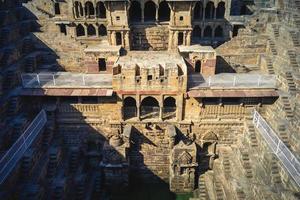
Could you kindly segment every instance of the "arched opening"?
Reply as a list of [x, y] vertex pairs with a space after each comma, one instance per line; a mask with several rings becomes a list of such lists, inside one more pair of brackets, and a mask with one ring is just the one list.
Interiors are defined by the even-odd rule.
[[95, 13], [94, 7], [92, 3], [92, 2], [89, 1], [85, 3], [85, 15], [88, 17], [90, 17], [96, 14]]
[[151, 97], [146, 97], [146, 98], [142, 100], [140, 110], [141, 108], [141, 118], [143, 119], [157, 117], [159, 116], [159, 110], [160, 110], [158, 101], [155, 98]]
[[123, 115], [125, 120], [128, 119], [132, 118], [137, 116], [137, 111], [136, 100], [132, 97], [126, 97], [123, 102]]
[[166, 97], [168, 98], [164, 99], [163, 106], [163, 119], [170, 119], [176, 117], [176, 102], [175, 98], [171, 97]]
[[223, 28], [220, 26], [218, 26], [215, 30], [215, 37], [220, 37], [218, 38], [223, 37]]
[[55, 15], [60, 15], [60, 7], [59, 3], [55, 2], [57, 3], [54, 3], [54, 7]]
[[209, 26], [207, 26], [204, 31], [204, 37], [207, 38], [211, 38], [212, 36], [212, 28]]
[[220, 2], [218, 5], [217, 9], [216, 13], [217, 11], [216, 15], [216, 18], [219, 19], [223, 19], [225, 14], [225, 2]]
[[100, 25], [98, 31], [99, 29], [99, 35], [102, 36], [107, 36], [107, 31], [106, 27], [102, 24]]
[[166, 97], [168, 98], [164, 99], [163, 106], [165, 107], [167, 107], [172, 108], [170, 107], [174, 108], [175, 107], [176, 109], [176, 102], [175, 98], [171, 97]]
[[106, 9], [103, 2], [98, 2], [96, 6], [97, 8], [97, 17], [100, 18], [106, 18]]
[[210, 1], [210, 2], [207, 3], [205, 10], [205, 18], [208, 19], [213, 19], [214, 15], [214, 8], [215, 10], [214, 5], [214, 3]]
[[183, 45], [183, 39], [184, 37], [183, 32], [179, 32], [178, 35], [178, 45]]
[[201, 73], [201, 61], [199, 60], [198, 59], [195, 63], [195, 72], [197, 73]]
[[169, 21], [170, 19], [170, 9], [167, 2], [165, 1], [164, 1], [160, 3], [159, 6], [158, 14], [159, 18], [159, 21]]
[[77, 25], [76, 29], [76, 33], [77, 37], [84, 36], [85, 34], [84, 27], [80, 24], [78, 25]]
[[144, 14], [144, 20], [147, 21], [155, 21], [156, 13], [156, 6], [154, 2], [153, 1], [149, 1], [145, 3]]
[[200, 27], [197, 25], [196, 25], [193, 30], [192, 36], [194, 41], [196, 42], [200, 40], [201, 38], [201, 31], [202, 31]]
[[194, 19], [195, 20], [202, 20], [203, 16], [203, 6], [202, 2], [197, 2], [194, 8], [194, 13], [193, 11], [194, 17], [193, 15]]
[[241, 7], [240, 11], [240, 15], [251, 15], [252, 13], [252, 12], [248, 7], [246, 4], [243, 4]]
[[89, 26], [88, 24], [87, 31], [88, 36], [95, 36], [96, 34], [96, 30], [94, 26], [90, 24]]
[[78, 19], [78, 17], [82, 17], [83, 15], [83, 8], [81, 2], [75, 1], [74, 5], [75, 9], [75, 15]]
[[136, 1], [133, 1], [131, 4], [129, 11], [129, 20], [132, 22], [140, 22], [141, 20], [141, 6], [140, 2]]

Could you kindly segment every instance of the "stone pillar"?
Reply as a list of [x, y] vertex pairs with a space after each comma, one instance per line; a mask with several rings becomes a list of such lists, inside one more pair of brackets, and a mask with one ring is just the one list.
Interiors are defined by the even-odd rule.
[[205, 15], [206, 5], [203, 5], [202, 19], [204, 22], [205, 20]]
[[211, 37], [214, 42], [215, 36], [215, 27], [213, 27], [212, 30], [212, 36]]
[[163, 103], [164, 99], [163, 95], [160, 96], [159, 107], [160, 107], [159, 114], [159, 120], [162, 121], [163, 119]]
[[156, 13], [155, 18], [155, 22], [158, 22], [158, 6], [156, 6]]
[[142, 6], [141, 11], [141, 22], [144, 23], [144, 6]]
[[130, 44], [129, 31], [126, 31], [125, 34], [125, 39], [124, 37], [125, 41], [125, 47], [126, 49], [130, 49]]
[[184, 102], [183, 93], [182, 95], [178, 95], [178, 97], [176, 103], [177, 107], [177, 111], [176, 115], [177, 121], [182, 121], [183, 119], [183, 108], [184, 110], [183, 105], [183, 100]]
[[175, 31], [175, 35], [173, 39], [174, 43], [174, 46], [177, 47], [178, 45], [178, 31]]
[[88, 26], [84, 25], [85, 37], [89, 36], [88, 35], [87, 31], [87, 27]]
[[111, 36], [111, 41], [112, 45], [116, 45], [116, 32], [114, 31], [112, 31]]
[[95, 30], [96, 28], [96, 36], [99, 37], [99, 26], [96, 25]]
[[139, 121], [140, 119], [140, 104], [141, 100], [140, 102], [140, 97], [137, 93], [136, 98], [137, 112], [137, 117]]
[[214, 8], [214, 14], [213, 19], [216, 19], [217, 8]]
[[174, 34], [174, 31], [169, 31], [169, 37], [168, 48], [170, 51], [173, 47], [173, 43], [174, 39], [173, 41], [174, 36], [173, 38]]
[[188, 31], [187, 34], [187, 41], [186, 45], [189, 46], [191, 45], [191, 31]]

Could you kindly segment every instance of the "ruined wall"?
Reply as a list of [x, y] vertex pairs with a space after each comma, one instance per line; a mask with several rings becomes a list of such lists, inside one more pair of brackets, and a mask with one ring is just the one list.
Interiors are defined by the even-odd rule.
[[163, 50], [167, 50], [168, 47], [169, 33], [168, 27], [163, 25], [159, 26], [152, 26], [150, 25], [146, 26], [142, 26], [134, 25], [136, 26], [131, 26], [131, 46], [132, 50], [157, 50], [155, 51]]

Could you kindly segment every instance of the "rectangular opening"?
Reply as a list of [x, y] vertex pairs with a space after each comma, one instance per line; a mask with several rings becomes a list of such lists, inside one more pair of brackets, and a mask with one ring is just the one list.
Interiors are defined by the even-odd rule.
[[102, 71], [106, 71], [107, 69], [106, 67], [106, 63], [105, 58], [99, 58], [98, 61], [98, 65], [100, 73]]
[[60, 32], [66, 35], [67, 35], [66, 26], [65, 24], [61, 24], [59, 25], [60, 29]]
[[60, 15], [60, 7], [59, 3], [55, 3], [54, 5], [55, 11], [55, 15]]
[[153, 76], [152, 75], [148, 75], [147, 78], [148, 82], [149, 81], [153, 79]]

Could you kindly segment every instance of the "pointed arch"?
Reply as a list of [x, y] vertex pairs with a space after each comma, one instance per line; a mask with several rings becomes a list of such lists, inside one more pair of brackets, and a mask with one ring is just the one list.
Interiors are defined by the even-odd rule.
[[148, 1], [145, 3], [144, 14], [144, 20], [147, 21], [155, 21], [156, 15], [156, 4], [152, 1]]
[[225, 2], [222, 2], [218, 3], [216, 14], [216, 18], [219, 19], [223, 19], [225, 15]]
[[141, 20], [142, 11], [141, 10], [141, 6], [140, 2], [136, 1], [132, 1], [131, 4], [129, 11], [129, 20], [132, 22], [140, 22]]
[[223, 37], [223, 28], [221, 26], [217, 26], [215, 30], [215, 37]]
[[199, 1], [198, 1], [195, 6], [194, 9], [193, 16], [194, 20], [202, 20], [203, 18], [203, 3]]
[[97, 10], [96, 8], [97, 16], [99, 18], [105, 19], [106, 17], [106, 10], [105, 6], [103, 2], [99, 1], [100, 2], [97, 2], [96, 6]]
[[194, 42], [196, 39], [196, 41], [200, 39], [201, 39], [201, 33], [202, 31], [199, 25], [196, 25], [193, 29], [192, 35]]
[[170, 21], [170, 9], [168, 3], [166, 1], [162, 1], [159, 5], [158, 15], [159, 21]]
[[75, 16], [78, 18], [83, 16], [83, 8], [81, 2], [77, 1], [74, 2], [75, 12]]
[[102, 24], [101, 24], [98, 29], [99, 31], [99, 35], [102, 36], [107, 36], [107, 31], [106, 27]]
[[211, 38], [212, 36], [212, 28], [209, 26], [207, 26], [204, 30], [204, 37], [207, 38]]
[[88, 0], [85, 4], [85, 15], [88, 17], [95, 15], [95, 11], [93, 3], [89, 1]]
[[77, 37], [84, 36], [85, 35], [85, 31], [83, 26], [80, 24], [79, 23], [76, 27], [76, 33]]
[[95, 27], [91, 24], [89, 24], [87, 28], [87, 32], [88, 36], [95, 36], [96, 35], [96, 31]]
[[214, 3], [211, 1], [210, 1], [206, 4], [205, 13], [205, 18], [208, 19], [213, 19], [214, 17], [214, 9], [215, 11]]

